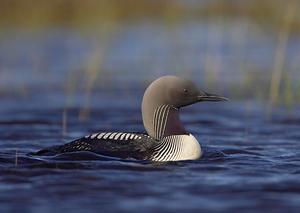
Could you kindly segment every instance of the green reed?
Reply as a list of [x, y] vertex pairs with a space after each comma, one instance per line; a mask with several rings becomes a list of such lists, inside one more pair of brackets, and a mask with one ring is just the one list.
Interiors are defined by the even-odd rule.
[[[292, 0], [287, 2], [285, 10], [283, 11], [282, 18], [282, 25], [279, 31], [278, 36], [278, 44], [275, 52], [274, 61], [274, 65], [272, 74], [271, 78], [270, 93], [270, 104], [271, 106], [278, 103], [279, 102], [280, 94], [280, 88], [282, 83], [282, 79], [284, 76], [287, 80], [288, 78], [288, 73], [284, 73], [285, 61], [287, 45], [289, 38], [289, 37], [291, 30], [291, 24], [295, 18], [295, 16], [297, 9], [297, 2], [294, 0]], [[288, 98], [292, 95], [289, 93], [293, 92], [291, 91], [289, 87], [285, 88], [286, 97]], [[288, 83], [285, 85], [289, 85]]]

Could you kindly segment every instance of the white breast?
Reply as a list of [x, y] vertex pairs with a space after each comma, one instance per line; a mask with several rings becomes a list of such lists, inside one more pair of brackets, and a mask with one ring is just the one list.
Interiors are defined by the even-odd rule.
[[187, 135], [181, 135], [183, 143], [183, 148], [182, 152], [180, 156], [180, 160], [193, 160], [198, 159], [201, 157], [202, 153], [201, 147], [199, 143], [195, 137], [191, 134]]
[[163, 138], [160, 142], [155, 149], [155, 151], [152, 158], [153, 161], [172, 161], [191, 160], [195, 160], [200, 158], [202, 154], [201, 146], [200, 145], [195, 137], [191, 134], [187, 135], [174, 135]]

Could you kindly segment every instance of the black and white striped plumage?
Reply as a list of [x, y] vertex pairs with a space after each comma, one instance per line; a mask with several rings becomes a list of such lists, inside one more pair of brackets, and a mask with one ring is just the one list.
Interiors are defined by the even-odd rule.
[[[31, 155], [46, 156], [52, 156], [65, 153], [83, 151], [90, 151], [101, 155], [126, 159], [161, 161], [172, 161], [189, 159], [189, 157], [193, 157], [189, 152], [197, 151], [198, 149], [197, 144], [200, 148], [196, 139], [190, 142], [187, 138], [195, 138], [190, 135], [175, 135], [167, 137], [159, 141], [145, 134], [135, 133], [103, 132], [101, 133], [97, 133], [78, 139], [66, 144], [58, 146], [54, 146], [43, 149], [35, 153], [31, 153]], [[195, 159], [201, 155], [201, 148], [199, 153], [197, 152], [193, 154]], [[195, 147], [190, 147], [192, 143]]]
[[39, 151], [35, 153], [30, 153], [33, 155], [45, 155], [50, 156], [69, 152], [88, 151], [107, 156], [114, 157], [129, 159], [130, 158], [140, 160], [147, 160], [151, 155], [152, 151], [152, 147], [154, 147], [157, 142], [156, 140], [145, 134], [133, 133], [109, 132], [100, 132], [102, 133], [97, 133], [78, 139], [66, 144], [58, 146], [53, 146]]
[[168, 115], [171, 108], [169, 105], [162, 105], [158, 107], [157, 107], [155, 111], [154, 110], [153, 123], [155, 135], [155, 138], [160, 139], [162, 139], [164, 135], [166, 127]]

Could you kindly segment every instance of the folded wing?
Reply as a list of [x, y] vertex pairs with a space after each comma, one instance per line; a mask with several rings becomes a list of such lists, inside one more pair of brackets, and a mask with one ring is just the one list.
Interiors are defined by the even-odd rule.
[[86, 151], [94, 152], [95, 153], [106, 156], [113, 157], [129, 159], [146, 160], [150, 159], [151, 156], [158, 141], [151, 137], [145, 134], [137, 133], [105, 132], [100, 133], [96, 133], [73, 141], [63, 145], [49, 147], [34, 153], [30, 153], [30, 155], [41, 156], [53, 156], [59, 154], [71, 152]]

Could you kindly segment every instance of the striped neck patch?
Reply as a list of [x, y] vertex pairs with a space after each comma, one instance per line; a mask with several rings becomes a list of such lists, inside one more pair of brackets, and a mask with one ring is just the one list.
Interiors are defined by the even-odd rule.
[[153, 121], [155, 136], [155, 138], [160, 140], [161, 139], [163, 138], [165, 131], [168, 117], [171, 107], [168, 105], [160, 105], [162, 106], [157, 107], [155, 111], [154, 112]]

